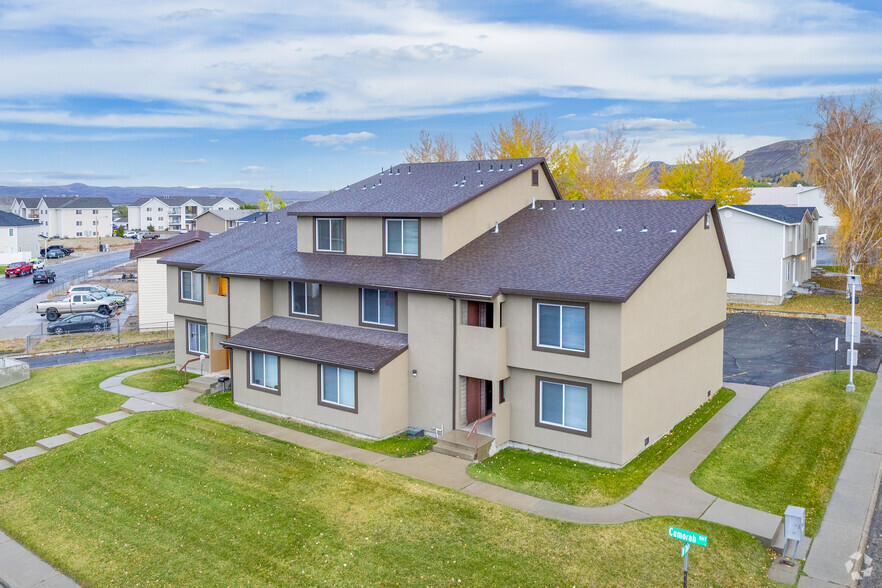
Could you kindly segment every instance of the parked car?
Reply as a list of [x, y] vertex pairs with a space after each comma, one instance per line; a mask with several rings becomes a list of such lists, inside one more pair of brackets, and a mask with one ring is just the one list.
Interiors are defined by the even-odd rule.
[[23, 261], [24, 262], [14, 262], [8, 265], [5, 271], [5, 278], [17, 277], [33, 273], [34, 269], [32, 263]]
[[107, 317], [117, 306], [115, 301], [97, 297], [90, 294], [81, 293], [72, 295], [62, 300], [55, 300], [39, 302], [36, 306], [36, 312], [45, 317], [50, 321], [58, 320], [62, 314], [69, 314], [87, 312], [96, 312]]
[[33, 273], [33, 277], [32, 279], [34, 284], [41, 283], [45, 283], [47, 284], [55, 282], [55, 272], [51, 270], [41, 269], [42, 270], [37, 270]]
[[819, 234], [818, 235], [818, 244], [825, 244], [827, 239], [827, 234], [825, 233], [821, 233]]
[[71, 295], [77, 293], [85, 293], [105, 297], [111, 300], [115, 300], [119, 306], [125, 305], [128, 298], [128, 296], [113, 289], [109, 289], [98, 285], [86, 284], [80, 284], [73, 286], [68, 290], [67, 294]]
[[159, 235], [155, 233], [147, 232], [148, 233], [144, 233], [139, 237], [143, 240], [144, 239], [149, 239], [151, 240], [160, 238], [159, 237]]
[[48, 257], [48, 253], [55, 250], [61, 251], [65, 256], [72, 254], [74, 252], [74, 248], [65, 247], [58, 245], [51, 245], [46, 248], [40, 250], [40, 255], [44, 257]]
[[45, 263], [43, 259], [39, 258], [33, 258], [30, 261], [35, 271], [36, 270], [44, 269], [45, 265], [44, 266]]
[[100, 332], [110, 330], [112, 318], [96, 313], [80, 313], [65, 317], [54, 322], [49, 328], [49, 332], [59, 335], [61, 334], [75, 332]]
[[129, 238], [133, 239], [138, 237], [138, 232], [133, 230], [129, 230], [124, 232], [123, 237], [125, 238]]
[[64, 258], [66, 254], [61, 250], [57, 249], [53, 249], [48, 251], [45, 256], [48, 259]]

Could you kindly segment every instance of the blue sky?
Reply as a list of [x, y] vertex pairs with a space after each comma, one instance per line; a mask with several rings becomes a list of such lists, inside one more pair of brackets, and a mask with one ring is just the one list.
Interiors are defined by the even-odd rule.
[[779, 140], [811, 137], [814, 106], [819, 94], [860, 93], [882, 80], [882, 10], [875, 1], [795, 0], [632, 0], [376, 2], [325, 0], [319, 2], [225, 1], [88, 2], [79, 0], [0, 0], [0, 185], [58, 184], [271, 187], [281, 190], [325, 190], [342, 186], [402, 160], [402, 153], [422, 129], [451, 134], [464, 154], [474, 132], [483, 133], [518, 110], [549, 118], [565, 142], [589, 141], [605, 124], [623, 125], [646, 159], [672, 162], [689, 148], [722, 137], [736, 153]]

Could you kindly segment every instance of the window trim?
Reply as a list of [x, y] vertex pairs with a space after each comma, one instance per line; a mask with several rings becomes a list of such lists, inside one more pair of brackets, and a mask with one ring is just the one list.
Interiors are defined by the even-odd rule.
[[[421, 258], [421, 219], [408, 217], [390, 217], [388, 218], [383, 218], [382, 226], [383, 240], [383, 255], [393, 257]], [[417, 222], [417, 254], [395, 253], [388, 252], [388, 221], [415, 221]], [[402, 252], [403, 250], [403, 236], [404, 226], [402, 222]]]
[[[195, 270], [181, 269], [179, 271], [179, 286], [178, 290], [179, 298], [179, 302], [189, 304], [204, 305], [204, 283], [203, 274], [193, 271]], [[202, 280], [200, 291], [203, 297], [199, 300], [183, 298], [183, 272], [187, 272], [191, 274], [191, 291], [192, 289], [192, 276], [198, 274]]]
[[[255, 390], [280, 396], [281, 394], [281, 356], [267, 352], [249, 349], [247, 359], [247, 374], [246, 387]], [[253, 353], [259, 353], [265, 356], [269, 355], [277, 358], [277, 381], [279, 384], [279, 388], [275, 389], [253, 383], [252, 372]]]
[[[319, 253], [323, 253], [346, 254], [347, 250], [347, 226], [346, 217], [314, 217], [313, 228], [313, 251]], [[321, 249], [319, 248], [318, 239], [318, 222], [325, 220], [343, 220], [343, 247], [340, 251], [328, 249], [329, 250]]]
[[[330, 408], [347, 412], [358, 414], [359, 399], [358, 390], [358, 386], [359, 372], [350, 368], [334, 364], [326, 363], [317, 363], [317, 402], [319, 406]], [[323, 367], [329, 367], [339, 369], [345, 369], [353, 372], [354, 376], [354, 406], [350, 407], [337, 403], [330, 402], [323, 399]], [[338, 393], [339, 391], [339, 378], [338, 380]]]
[[[582, 382], [539, 376], [535, 376], [535, 426], [538, 428], [543, 428], [576, 435], [591, 437], [592, 423], [592, 385], [586, 382]], [[587, 430], [577, 429], [549, 423], [541, 421], [541, 382], [549, 382], [547, 383], [561, 384], [565, 386], [573, 386], [587, 388]]]
[[[399, 318], [398, 309], [399, 311], [399, 291], [386, 288], [369, 288], [361, 287], [359, 290], [358, 297], [359, 301], [358, 312], [359, 326], [362, 326], [390, 330], [398, 330]], [[380, 291], [384, 290], [393, 292], [394, 296], [394, 325], [388, 325], [381, 323], [365, 322], [363, 319], [363, 301], [364, 291], [367, 289]]]
[[[590, 357], [590, 322], [589, 303], [574, 302], [559, 300], [537, 299], [532, 299], [532, 349], [535, 351], [555, 353], [585, 357]], [[584, 308], [585, 316], [585, 350], [581, 351], [542, 345], [538, 344], [539, 329], [538, 318], [538, 304], [561, 306], [579, 307]]]
[[[319, 282], [313, 282], [305, 280], [289, 280], [288, 295], [289, 304], [288, 306], [289, 316], [298, 318], [302, 318], [314, 320], [322, 320], [322, 284]], [[313, 284], [317, 284], [319, 287], [319, 294], [318, 313], [316, 314], [295, 313], [293, 309], [293, 284], [296, 282], [304, 283], [308, 285]]]
[[[210, 348], [211, 346], [210, 341], [211, 335], [206, 322], [191, 320], [187, 319], [186, 324], [185, 338], [186, 344], [186, 354], [198, 357], [204, 354], [208, 359], [210, 356]], [[204, 326], [206, 330], [206, 341], [208, 349], [204, 352], [191, 350], [189, 344], [190, 340], [189, 333], [189, 329], [191, 324]]]

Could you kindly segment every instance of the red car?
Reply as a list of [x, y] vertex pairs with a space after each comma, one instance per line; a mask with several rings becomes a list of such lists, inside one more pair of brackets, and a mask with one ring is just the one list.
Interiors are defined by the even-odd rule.
[[6, 267], [5, 274], [5, 278], [22, 276], [32, 274], [34, 270], [33, 265], [29, 262], [13, 262]]

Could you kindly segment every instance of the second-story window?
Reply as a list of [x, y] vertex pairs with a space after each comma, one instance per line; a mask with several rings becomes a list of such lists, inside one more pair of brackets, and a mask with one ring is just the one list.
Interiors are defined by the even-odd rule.
[[327, 252], [344, 252], [345, 238], [345, 219], [339, 218], [316, 218], [316, 250]]
[[386, 326], [389, 327], [395, 327], [397, 318], [396, 301], [396, 292], [392, 290], [365, 288], [362, 291], [362, 297], [361, 301], [362, 305], [361, 320], [362, 324]]
[[546, 302], [536, 302], [535, 347], [568, 352], [583, 353], [587, 352], [587, 336], [586, 332], [587, 320], [587, 306], [577, 305], [558, 304]]
[[386, 246], [385, 253], [392, 255], [419, 256], [419, 219], [386, 219]]
[[180, 295], [182, 301], [195, 302], [202, 303], [202, 275], [188, 270], [181, 270], [180, 275], [181, 288]]
[[291, 314], [312, 317], [321, 317], [321, 284], [301, 281], [291, 281]]

